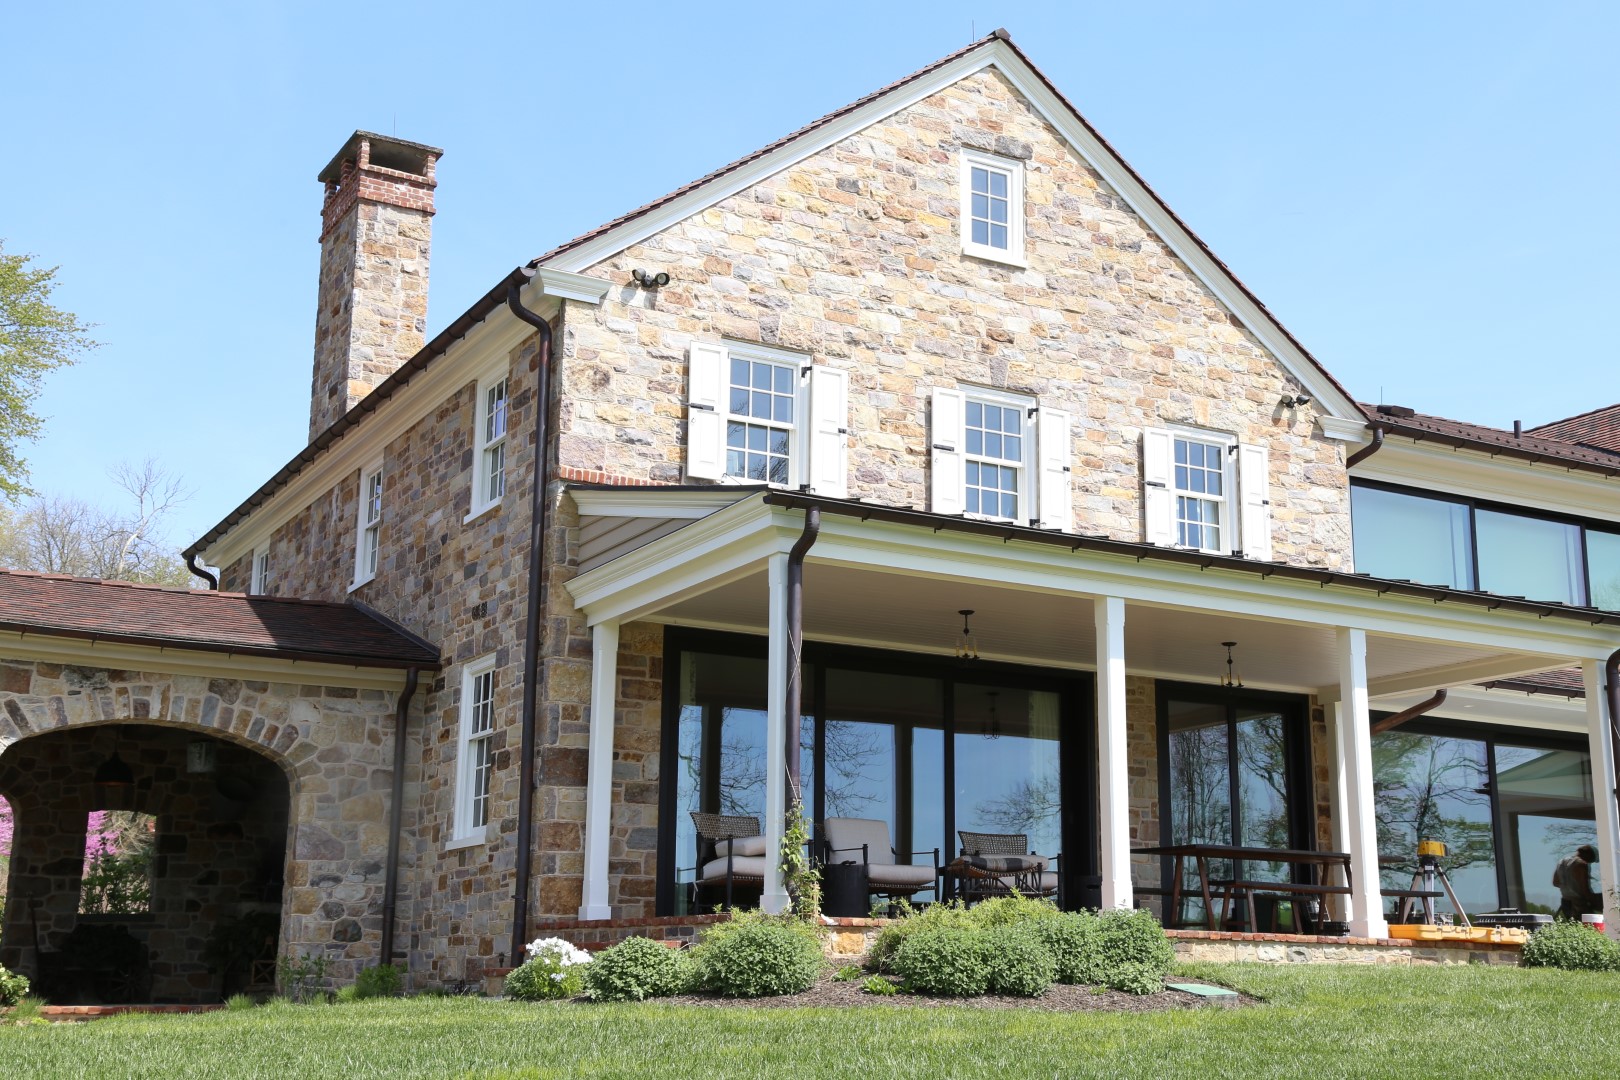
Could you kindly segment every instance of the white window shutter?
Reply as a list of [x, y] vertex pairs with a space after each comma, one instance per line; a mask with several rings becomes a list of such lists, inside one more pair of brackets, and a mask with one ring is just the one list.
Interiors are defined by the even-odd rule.
[[724, 477], [726, 456], [725, 438], [727, 349], [719, 344], [693, 341], [689, 351], [687, 476], [696, 479], [720, 480]]
[[848, 412], [848, 373], [842, 370], [824, 366], [812, 366], [810, 370], [809, 391], [809, 454], [808, 483], [811, 491], [818, 495], [844, 499], [848, 494], [847, 416]]
[[1239, 531], [1242, 555], [1250, 559], [1270, 561], [1273, 557], [1270, 502], [1269, 497], [1269, 461], [1267, 447], [1241, 443], [1238, 449]]
[[1070, 438], [1071, 418], [1069, 413], [1049, 408], [1036, 408], [1038, 481], [1037, 492], [1038, 524], [1040, 528], [1073, 531], [1071, 452]]
[[1143, 432], [1143, 490], [1144, 540], [1148, 543], [1173, 547], [1177, 539], [1172, 482], [1174, 437], [1171, 431], [1163, 429], [1149, 429]]
[[935, 388], [932, 392], [930, 424], [930, 506], [934, 513], [956, 515], [963, 513], [965, 489], [964, 463], [965, 437], [965, 394], [955, 389]]

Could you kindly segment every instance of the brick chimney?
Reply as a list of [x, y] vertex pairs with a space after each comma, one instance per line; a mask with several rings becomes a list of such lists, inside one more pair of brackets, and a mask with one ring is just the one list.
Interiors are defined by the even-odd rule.
[[325, 186], [321, 236], [321, 258], [309, 435], [312, 441], [424, 346], [436, 163], [441, 149], [358, 130], [318, 176]]

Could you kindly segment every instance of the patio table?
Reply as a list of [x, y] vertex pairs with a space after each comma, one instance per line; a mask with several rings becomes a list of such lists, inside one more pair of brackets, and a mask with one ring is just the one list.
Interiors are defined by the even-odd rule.
[[[1213, 860], [1276, 862], [1309, 866], [1312, 882], [1299, 888], [1299, 892], [1314, 895], [1351, 895], [1350, 855], [1344, 852], [1249, 847], [1215, 844], [1197, 843], [1164, 845], [1132, 849], [1131, 854], [1168, 856], [1173, 859], [1173, 873], [1166, 913], [1179, 912], [1186, 860], [1191, 859], [1196, 862], [1208, 930], [1217, 930], [1208, 863]], [[1261, 883], [1235, 879], [1224, 887], [1227, 900], [1237, 891], [1249, 892], [1250, 927], [1253, 931], [1253, 887], [1262, 885], [1268, 890], [1287, 895], [1293, 882]], [[1336, 867], [1343, 870], [1343, 886], [1326, 885], [1324, 879]]]

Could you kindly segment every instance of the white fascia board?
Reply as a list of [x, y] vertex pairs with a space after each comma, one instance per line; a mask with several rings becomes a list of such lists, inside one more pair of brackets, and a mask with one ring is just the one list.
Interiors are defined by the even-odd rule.
[[1349, 442], [1369, 442], [1371, 438], [1370, 426], [1364, 416], [1350, 419], [1330, 415], [1318, 414], [1315, 419], [1325, 438], [1336, 441]]
[[509, 353], [536, 331], [503, 307], [495, 310], [356, 427], [352, 429], [242, 521], [200, 554], [200, 560], [221, 568], [267, 542], [276, 530], [352, 473], [383, 454], [386, 447], [439, 406], [443, 400], [509, 361]]
[[875, 100], [811, 134], [687, 194], [652, 213], [629, 222], [557, 257], [549, 266], [578, 273], [692, 215], [699, 212], [986, 67], [995, 67], [1111, 186], [1225, 306], [1239, 316], [1244, 324], [1311, 394], [1325, 416], [1366, 425], [1360, 409], [1307, 358], [1267, 313], [1262, 310], [1171, 214], [1086, 127], [1006, 43], [993, 40], [901, 89]]
[[700, 491], [673, 491], [651, 487], [640, 488], [590, 489], [570, 485], [565, 490], [576, 505], [582, 517], [618, 517], [663, 519], [702, 518], [745, 499], [754, 492], [721, 487]]
[[256, 679], [265, 681], [399, 691], [405, 685], [405, 669], [364, 667], [267, 657], [246, 653], [215, 652], [168, 646], [152, 646], [0, 631], [0, 653], [5, 659], [211, 678]]
[[[1429, 669], [1416, 670], [1396, 675], [1368, 679], [1368, 694], [1374, 697], [1408, 693], [1419, 693], [1430, 697], [1436, 689], [1445, 689], [1449, 692], [1457, 687], [1538, 673], [1549, 669], [1545, 656], [1509, 653], [1497, 656]], [[1314, 693], [1324, 702], [1334, 702], [1340, 699], [1340, 688], [1336, 683], [1314, 689]]]
[[[1444, 704], [1430, 715], [1447, 719], [1562, 732], [1587, 733], [1587, 719], [1584, 699], [1473, 686], [1453, 688]], [[1419, 692], [1375, 697], [1371, 704], [1376, 710], [1396, 712], [1420, 703], [1431, 695]]]
[[565, 300], [573, 300], [593, 305], [600, 305], [613, 284], [603, 279], [557, 269], [541, 267], [536, 270], [533, 283], [542, 294]]
[[1435, 443], [1415, 442], [1400, 434], [1387, 436], [1381, 450], [1354, 467], [1351, 478], [1379, 481], [1439, 493], [1447, 493], [1575, 516], [1620, 522], [1620, 482], [1589, 471], [1564, 467], [1553, 462], [1533, 463], [1491, 453], [1484, 449], [1453, 448]]

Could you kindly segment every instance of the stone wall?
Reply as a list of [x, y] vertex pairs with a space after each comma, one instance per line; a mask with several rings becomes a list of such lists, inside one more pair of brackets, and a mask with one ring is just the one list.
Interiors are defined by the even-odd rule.
[[[391, 737], [396, 694], [387, 691], [85, 667], [0, 659], [0, 792], [11, 801], [17, 817], [17, 838], [4, 927], [0, 929], [0, 963], [29, 970], [33, 940], [27, 918], [34, 898], [54, 904], [67, 895], [77, 904], [79, 865], [59, 852], [37, 864], [27, 855], [33, 820], [53, 820], [57, 803], [53, 789], [32, 790], [13, 764], [30, 759], [30, 739], [80, 734], [98, 750], [120, 725], [136, 740], [147, 729], [215, 737], [263, 756], [285, 777], [290, 796], [283, 871], [281, 948], [285, 952], [327, 955], [333, 979], [349, 981], [358, 968], [377, 961], [387, 840], [387, 800], [392, 781]], [[132, 762], [137, 789], [157, 792], [173, 761]], [[62, 796], [60, 812], [78, 816], [86, 808], [82, 794]], [[154, 797], [160, 813], [181, 813], [180, 806]], [[47, 931], [64, 929], [54, 914]], [[83, 861], [82, 820], [77, 859]]]
[[[967, 383], [1029, 394], [1073, 414], [1075, 528], [1124, 540], [1141, 540], [1140, 439], [1143, 428], [1188, 423], [1269, 447], [1275, 558], [1338, 569], [1349, 565], [1348, 487], [1341, 448], [1313, 431], [1309, 410], [1282, 411], [1278, 399], [1301, 389], [1275, 360], [1159, 241], [1092, 169], [1080, 162], [998, 73], [984, 70], [941, 91], [589, 269], [618, 285], [599, 309], [571, 308], [563, 343], [560, 461], [629, 479], [674, 482], [683, 478], [687, 353], [692, 340], [728, 338], [797, 350], [850, 373], [850, 495], [891, 505], [927, 507], [929, 388]], [[958, 150], [975, 146], [1026, 161], [1027, 270], [962, 255], [957, 224]], [[634, 267], [670, 273], [671, 283], [651, 295], [623, 286]]]

